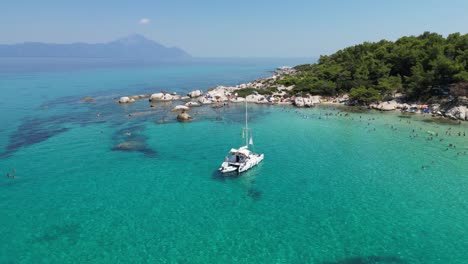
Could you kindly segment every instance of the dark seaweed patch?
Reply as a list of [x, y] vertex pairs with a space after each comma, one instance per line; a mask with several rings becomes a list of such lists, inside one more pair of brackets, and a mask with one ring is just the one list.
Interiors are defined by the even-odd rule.
[[65, 132], [69, 130], [69, 128], [58, 128], [54, 129], [45, 130], [37, 129], [26, 131], [19, 130], [13, 134], [10, 138], [9, 143], [6, 148], [5, 152], [0, 155], [0, 157], [8, 157], [17, 150], [22, 147], [28, 146], [42, 142], [54, 136]]
[[113, 151], [130, 152], [139, 152], [144, 154], [148, 156], [153, 156], [158, 155], [156, 151], [148, 147], [147, 142], [148, 137], [140, 133], [145, 129], [145, 126], [139, 125], [136, 125], [117, 130], [114, 134], [112, 138], [116, 143], [116, 145], [110, 149]]
[[398, 257], [392, 256], [366, 256], [364, 257], [357, 257], [349, 258], [337, 261], [327, 262], [321, 262], [324, 264], [370, 264], [389, 263], [387, 264], [396, 263], [405, 263], [407, 262]]
[[409, 119], [413, 117], [410, 115], [401, 115], [397, 116], [400, 118]]
[[78, 224], [66, 224], [64, 225], [54, 225], [49, 227], [39, 236], [35, 238], [36, 242], [44, 243], [48, 243], [53, 242], [60, 239], [65, 239], [71, 244], [75, 244], [79, 239], [81, 226]]
[[262, 193], [262, 192], [253, 188], [252, 188], [247, 191], [248, 196], [252, 198], [255, 201], [257, 201], [261, 199]]
[[70, 129], [63, 126], [68, 123], [75, 124], [82, 126], [86, 126], [92, 124], [102, 123], [106, 121], [98, 119], [86, 112], [82, 113], [76, 113], [64, 115], [59, 115], [42, 118], [28, 118], [24, 119], [16, 131], [10, 135], [9, 142], [5, 149], [4, 153], [0, 154], [0, 157], [7, 157], [9, 156], [20, 148], [25, 147], [45, 141], [52, 137], [62, 133], [66, 132]]

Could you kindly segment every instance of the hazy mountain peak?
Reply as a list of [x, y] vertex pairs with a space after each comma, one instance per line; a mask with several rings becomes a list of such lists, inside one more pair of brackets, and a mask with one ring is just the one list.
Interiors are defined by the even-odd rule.
[[127, 36], [116, 40], [111, 42], [112, 43], [117, 43], [127, 45], [149, 44], [159, 44], [154, 41], [149, 39], [142, 35], [138, 34], [132, 34]]
[[84, 43], [62, 44], [34, 43], [27, 43], [11, 45], [0, 45], [0, 57], [94, 57], [117, 58], [130, 58], [170, 60], [176, 59], [178, 60], [192, 57], [184, 51], [178, 48], [169, 48], [162, 45], [139, 34], [131, 34], [131, 35], [103, 44], [88, 44]]

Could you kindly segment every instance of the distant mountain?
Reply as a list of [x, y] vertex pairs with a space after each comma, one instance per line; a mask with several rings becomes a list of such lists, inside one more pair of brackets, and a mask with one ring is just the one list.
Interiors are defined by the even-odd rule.
[[82, 43], [62, 44], [53, 44], [33, 42], [28, 42], [19, 44], [5, 45], [0, 44], [0, 57], [68, 57], [111, 58], [153, 59], [156, 60], [172, 60], [187, 59], [191, 57], [188, 53], [176, 47], [168, 48], [154, 41], [148, 39], [141, 35], [136, 34], [107, 43], [93, 44]]

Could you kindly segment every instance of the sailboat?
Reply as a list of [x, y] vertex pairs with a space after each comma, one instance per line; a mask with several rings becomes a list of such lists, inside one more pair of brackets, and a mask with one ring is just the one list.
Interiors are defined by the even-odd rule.
[[253, 140], [252, 135], [248, 127], [248, 119], [247, 102], [245, 102], [245, 127], [243, 130], [243, 136], [245, 139], [245, 145], [237, 149], [232, 148], [219, 169], [220, 173], [230, 173], [234, 172], [241, 173], [246, 171], [260, 163], [264, 158], [264, 154], [258, 154], [253, 152], [249, 149], [249, 145], [253, 145]]

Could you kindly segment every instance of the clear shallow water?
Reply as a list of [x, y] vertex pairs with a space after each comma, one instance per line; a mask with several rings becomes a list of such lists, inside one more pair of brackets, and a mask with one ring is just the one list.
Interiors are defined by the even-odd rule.
[[[25, 73], [8, 73], [9, 79], [2, 79], [2, 88], [12, 89], [17, 84], [26, 89], [38, 82], [51, 86], [51, 94], [33, 93], [22, 102], [23, 110], [15, 111], [12, 103], [2, 106], [9, 114], [1, 117], [10, 124], [0, 133], [4, 152], [0, 165], [2, 174], [15, 167], [17, 179], [0, 178], [0, 263], [55, 263], [74, 262], [113, 263], [117, 262], [204, 263], [466, 263], [468, 242], [468, 155], [457, 154], [468, 150], [468, 138], [456, 134], [468, 130], [466, 125], [434, 123], [432, 119], [414, 115], [404, 118], [395, 113], [355, 112], [348, 115], [332, 107], [301, 109], [251, 105], [250, 112], [256, 150], [265, 154], [265, 162], [238, 178], [224, 178], [215, 172], [228, 150], [241, 144], [241, 129], [244, 115], [242, 104], [216, 110], [209, 107], [196, 108], [192, 112], [196, 119], [193, 123], [177, 124], [168, 104], [151, 109], [145, 100], [125, 107], [115, 104], [112, 99], [141, 78], [149, 79], [142, 90], [168, 85], [171, 81], [189, 84], [191, 78], [208, 88], [213, 81], [210, 76], [236, 76], [225, 81], [235, 83], [254, 74], [261, 75], [275, 66], [226, 66], [225, 71], [201, 64], [205, 71], [184, 69], [161, 82], [157, 72], [168, 69], [124, 67], [52, 72], [32, 72], [32, 80], [25, 77]], [[118, 143], [134, 141], [135, 151], [112, 151]], [[75, 90], [62, 78], [68, 75], [71, 80], [85, 82], [85, 90]], [[89, 94], [97, 95], [94, 103], [80, 103], [79, 99]], [[436, 132], [440, 135], [429, 142], [427, 131]], [[450, 143], [457, 147], [446, 150]], [[450, 129], [452, 136], [444, 135]]]

